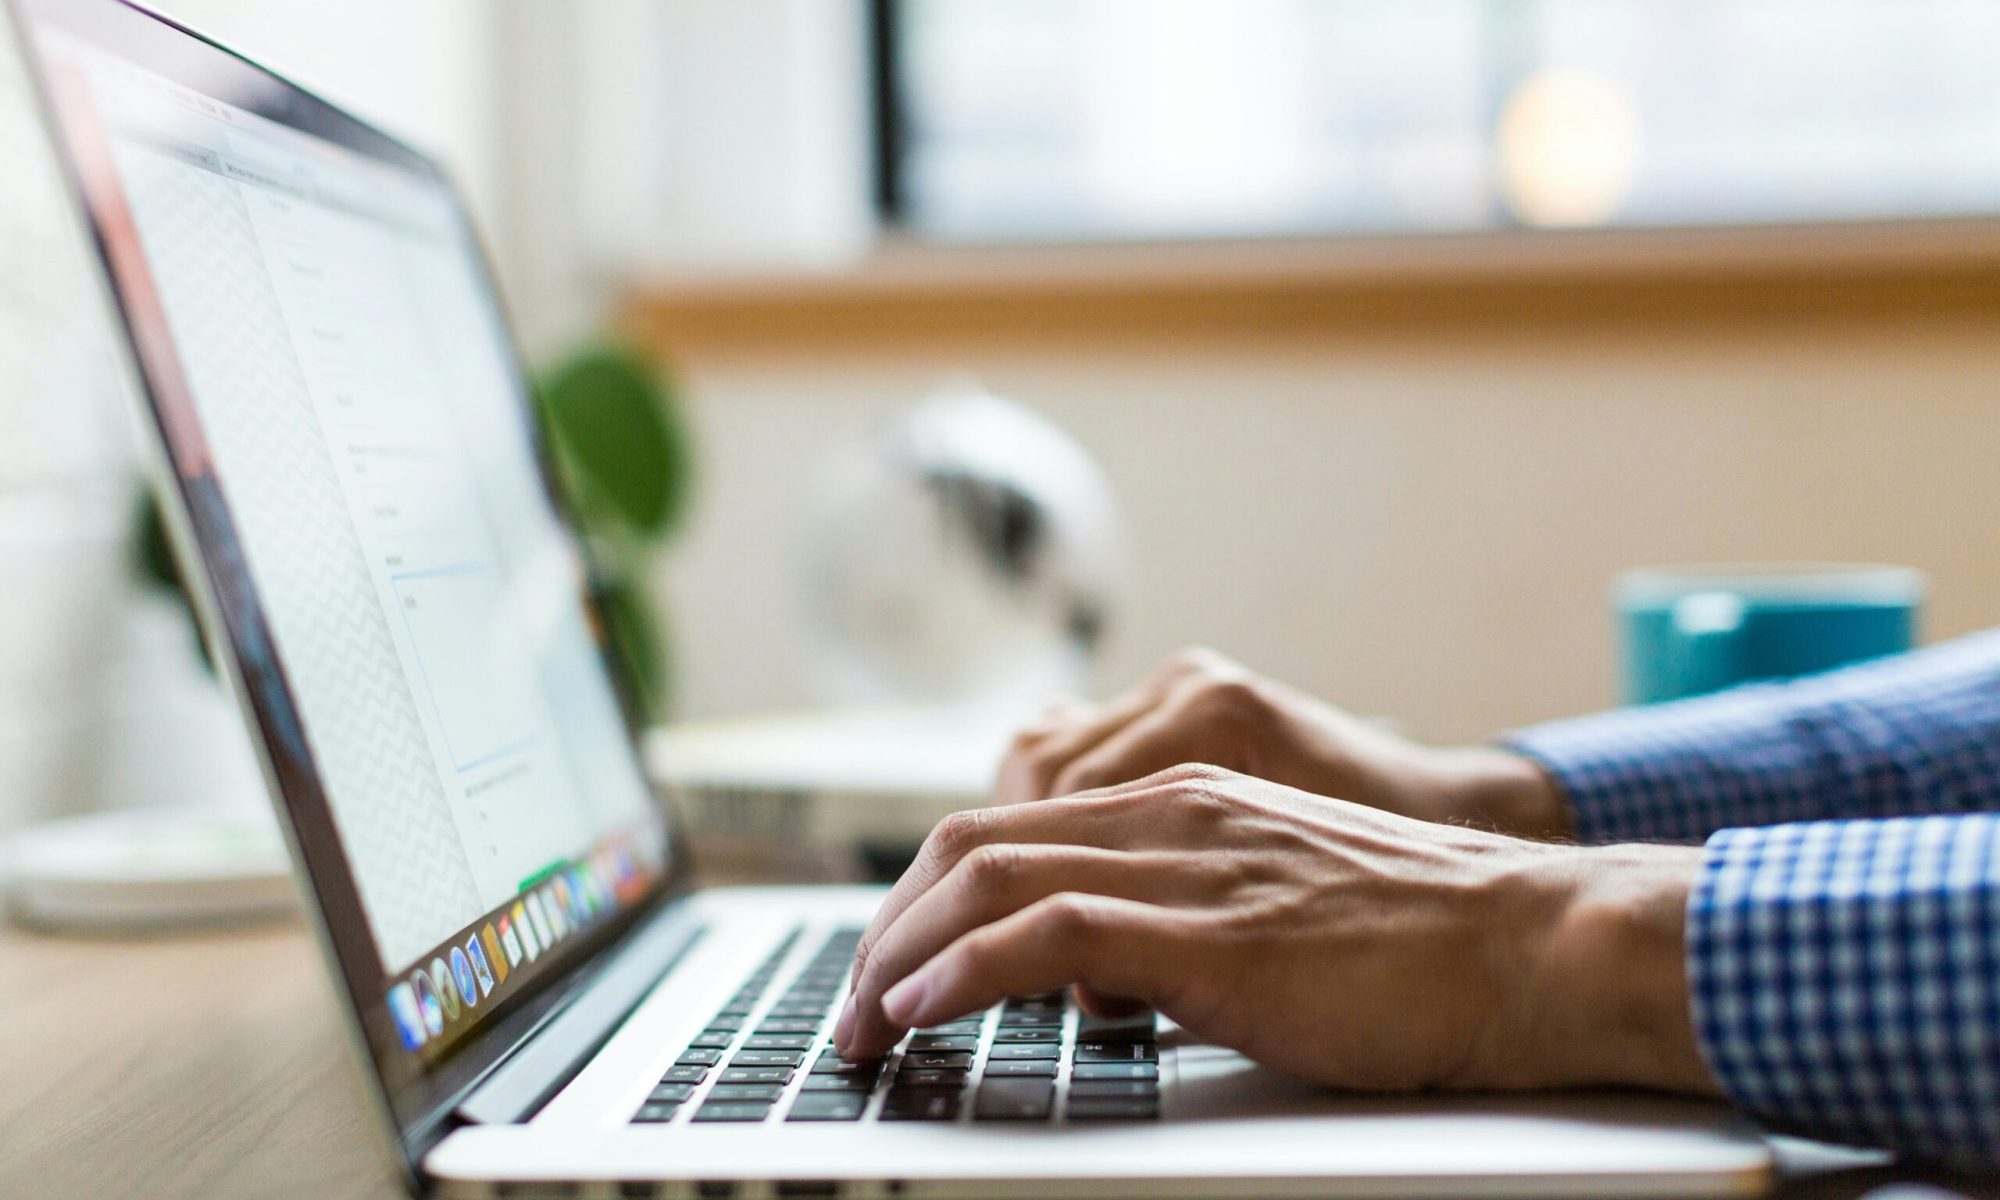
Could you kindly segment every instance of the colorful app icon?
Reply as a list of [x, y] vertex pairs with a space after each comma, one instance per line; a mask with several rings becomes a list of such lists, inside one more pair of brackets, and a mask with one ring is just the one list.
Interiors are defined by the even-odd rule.
[[550, 885], [556, 904], [564, 918], [571, 924], [581, 923], [581, 914], [576, 893], [571, 884], [571, 879], [567, 872], [559, 872], [552, 880]]
[[388, 1004], [401, 1044], [406, 1051], [414, 1051], [420, 1048], [427, 1039], [424, 1016], [420, 1010], [416, 994], [408, 982], [395, 985], [388, 993]]
[[[503, 913], [498, 922], [499, 937], [503, 951], [510, 967], [518, 966], [524, 957], [521, 934], [516, 930], [513, 915]], [[520, 911], [518, 904], [515, 911]]]
[[445, 1021], [441, 1000], [428, 971], [419, 969], [412, 976], [410, 982], [414, 990], [424, 1026], [429, 1035], [435, 1037], [442, 1033]]
[[595, 863], [585, 863], [573, 872], [573, 884], [582, 902], [586, 918], [595, 917], [602, 908], [602, 897]]
[[481, 932], [480, 938], [493, 972], [498, 982], [504, 983], [509, 974], [511, 964], [507, 960], [493, 924], [488, 923]]
[[465, 956], [470, 965], [471, 972], [476, 982], [482, 999], [491, 995], [495, 986], [494, 976], [479, 934], [469, 938], [464, 948]]
[[527, 911], [537, 939], [544, 947], [553, 946], [554, 936], [539, 893], [531, 892], [526, 897]]
[[569, 935], [570, 927], [566, 912], [559, 902], [553, 887], [545, 886], [538, 895], [541, 901], [541, 908], [550, 927], [558, 940]]
[[450, 950], [450, 963], [453, 977], [464, 1003], [467, 1008], [475, 1007], [479, 1002], [481, 994], [477, 980], [466, 952], [462, 949], [455, 947]]
[[611, 855], [614, 892], [620, 900], [628, 902], [635, 898], [641, 889], [640, 875], [630, 851], [622, 844], [614, 847]]
[[537, 934], [532, 917], [524, 901], [516, 901], [510, 915], [512, 923], [522, 941], [527, 959], [531, 962], [538, 958], [540, 951], [540, 939]]
[[461, 1010], [459, 993], [450, 970], [443, 958], [434, 958], [429, 968], [429, 974], [442, 1004], [447, 1021], [455, 1020], [459, 1017]]

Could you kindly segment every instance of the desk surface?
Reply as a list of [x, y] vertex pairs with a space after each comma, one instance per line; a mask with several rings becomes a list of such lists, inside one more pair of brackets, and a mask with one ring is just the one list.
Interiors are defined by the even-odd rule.
[[[352, 1072], [334, 1001], [311, 942], [297, 926], [158, 940], [86, 940], [37, 936], [0, 926], [0, 1196], [76, 1200], [136, 1196], [157, 1200], [310, 1197], [314, 1200], [396, 1200], [402, 1193], [386, 1168], [370, 1110]], [[1872, 1170], [1793, 1176], [1780, 1192], [1788, 1200], [1852, 1197], [1910, 1174]], [[1948, 1183], [1966, 1196], [2000, 1198], [2000, 1181]]]

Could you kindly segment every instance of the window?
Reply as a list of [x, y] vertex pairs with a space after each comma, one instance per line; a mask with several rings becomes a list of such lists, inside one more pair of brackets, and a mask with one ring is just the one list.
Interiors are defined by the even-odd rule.
[[919, 235], [946, 241], [1113, 239], [1479, 230], [1523, 226], [1665, 226], [1884, 219], [2000, 213], [2000, 5], [1990, 0], [1006, 0], [876, 0], [882, 149], [881, 197], [888, 219]]

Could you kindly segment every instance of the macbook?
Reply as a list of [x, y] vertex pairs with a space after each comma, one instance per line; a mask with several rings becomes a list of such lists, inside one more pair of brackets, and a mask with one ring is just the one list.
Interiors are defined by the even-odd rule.
[[865, 887], [694, 891], [672, 813], [651, 791], [587, 582], [591, 566], [552, 484], [521, 364], [460, 196], [424, 153], [236, 52], [122, 0], [10, 0], [132, 356], [158, 482], [221, 671], [246, 712], [393, 1156], [411, 1189], [453, 1196], [978, 1196], [1748, 1194], [1765, 1186], [1770, 1156], [1757, 1136], [1716, 1107], [1629, 1095], [1380, 1099], [1332, 1095], [1145, 1016], [1107, 1023], [1084, 1016], [1063, 993], [1026, 996], [913, 1035], [881, 1062], [843, 1062], [827, 1045], [857, 941], [881, 894]]

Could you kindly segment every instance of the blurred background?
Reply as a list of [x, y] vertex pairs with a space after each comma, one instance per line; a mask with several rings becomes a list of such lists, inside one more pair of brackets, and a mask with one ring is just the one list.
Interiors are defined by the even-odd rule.
[[[684, 528], [646, 567], [669, 651], [672, 712], [694, 719], [814, 704], [813, 589], [802, 579], [827, 455], [942, 387], [981, 386], [1064, 429], [1100, 467], [1123, 520], [1120, 578], [1093, 671], [1102, 692], [1195, 640], [1430, 739], [1468, 739], [1616, 700], [1607, 583], [1619, 569], [1654, 561], [1820, 559], [1904, 562], [1929, 573], [1928, 639], [2000, 622], [2000, 494], [1992, 469], [2000, 405], [2000, 4], [1973, 0], [455, 0], [277, 4], [265, 0], [166, 0], [168, 10], [320, 84], [440, 150], [471, 192], [531, 355], [547, 365], [607, 336], [645, 356], [684, 430], [693, 465]], [[119, 375], [10, 59], [0, 144], [10, 168], [0, 215], [0, 370], [0, 471], [10, 626], [37, 622], [25, 596], [100, 595], [128, 513]], [[61, 568], [39, 532], [61, 527]], [[86, 631], [80, 653], [116, 657]]]

